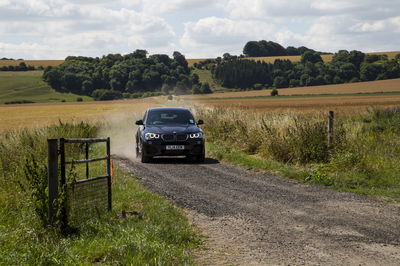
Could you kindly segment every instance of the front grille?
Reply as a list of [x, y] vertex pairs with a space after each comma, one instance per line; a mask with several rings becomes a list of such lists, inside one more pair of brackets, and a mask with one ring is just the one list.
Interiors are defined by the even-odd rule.
[[187, 134], [178, 134], [176, 137], [177, 141], [183, 141], [187, 140], [187, 136], [188, 138]]
[[188, 138], [188, 134], [163, 134], [162, 137], [163, 140], [166, 141], [186, 141]]
[[174, 141], [175, 140], [174, 135], [170, 134], [163, 134], [162, 137], [164, 141]]

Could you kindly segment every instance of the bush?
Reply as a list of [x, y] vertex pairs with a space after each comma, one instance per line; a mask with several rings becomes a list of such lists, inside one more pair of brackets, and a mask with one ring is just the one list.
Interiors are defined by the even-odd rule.
[[107, 100], [114, 100], [123, 98], [123, 96], [121, 92], [117, 91], [100, 89], [98, 89], [92, 92], [92, 96], [96, 101]]
[[4, 103], [7, 104], [24, 104], [31, 103], [35, 103], [34, 101], [26, 100], [17, 100], [15, 101], [9, 101]]

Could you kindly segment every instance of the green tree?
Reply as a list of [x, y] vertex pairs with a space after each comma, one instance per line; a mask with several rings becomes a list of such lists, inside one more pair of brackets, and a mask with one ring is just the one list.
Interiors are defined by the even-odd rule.
[[382, 66], [378, 65], [379, 64], [364, 63], [361, 65], [360, 72], [360, 79], [363, 81], [371, 81], [376, 80], [378, 76], [381, 72], [382, 70]]
[[302, 64], [306, 64], [308, 62], [315, 64], [319, 62], [323, 62], [322, 58], [321, 57], [318, 53], [309, 51], [306, 51], [301, 57], [301, 62]]

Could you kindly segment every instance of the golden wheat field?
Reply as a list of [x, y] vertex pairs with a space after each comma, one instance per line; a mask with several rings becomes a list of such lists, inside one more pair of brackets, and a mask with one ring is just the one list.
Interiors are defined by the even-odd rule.
[[[133, 113], [142, 112], [150, 107], [160, 106], [160, 97], [158, 98], [152, 98], [112, 101], [86, 102], [47, 103], [37, 104], [11, 105], [0, 105], [0, 133], [11, 129], [32, 128], [41, 127], [57, 123], [60, 121], [66, 122], [97, 121], [109, 121], [116, 118], [121, 115], [128, 116]], [[132, 116], [132, 127], [135, 118]], [[126, 134], [133, 134], [130, 131]]]
[[384, 95], [380, 96], [346, 96], [324, 97], [305, 97], [283, 98], [276, 97], [248, 99], [247, 98], [241, 99], [225, 99], [193, 100], [187, 102], [207, 106], [229, 108], [237, 108], [247, 110], [263, 111], [266, 110], [281, 110], [312, 111], [320, 111], [330, 109], [330, 110], [357, 109], [364, 109], [369, 107], [380, 106], [390, 107], [395, 106], [400, 106], [400, 95]]
[[[315, 86], [288, 88], [278, 89], [279, 95], [305, 95], [338, 94], [370, 93], [387, 92], [400, 92], [400, 78], [398, 79], [394, 79], [375, 81], [350, 83], [329, 85]], [[271, 90], [255, 90], [251, 91], [225, 92], [202, 95], [189, 95], [181, 96], [184, 98], [214, 98], [237, 97], [249, 97], [266, 96], [270, 95]]]
[[27, 65], [32, 66], [38, 67], [41, 66], [45, 67], [50, 66], [56, 66], [64, 62], [64, 60], [0, 60], [0, 67], [3, 66], [8, 66], [13, 65], [11, 66], [16, 66], [23, 62], [25, 62]]

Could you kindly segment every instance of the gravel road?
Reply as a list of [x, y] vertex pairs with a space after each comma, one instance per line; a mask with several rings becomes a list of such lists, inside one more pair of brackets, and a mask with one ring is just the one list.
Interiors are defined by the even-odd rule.
[[121, 157], [117, 159], [119, 166], [139, 178], [140, 182], [152, 191], [164, 196], [175, 204], [185, 209], [191, 221], [206, 238], [206, 247], [195, 254], [198, 263], [202, 265], [286, 265], [290, 264], [299, 265], [309, 264], [333, 265], [400, 265], [400, 205], [393, 204], [347, 193], [343, 193], [312, 185], [300, 183], [296, 181], [240, 168], [209, 159], [203, 164], [191, 164], [182, 159], [160, 159], [148, 164], [144, 164]]

